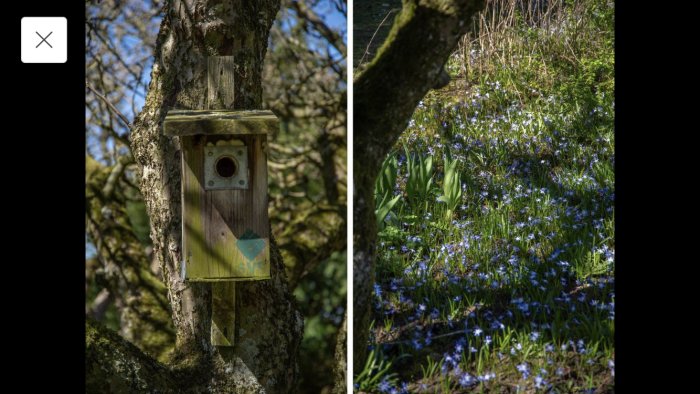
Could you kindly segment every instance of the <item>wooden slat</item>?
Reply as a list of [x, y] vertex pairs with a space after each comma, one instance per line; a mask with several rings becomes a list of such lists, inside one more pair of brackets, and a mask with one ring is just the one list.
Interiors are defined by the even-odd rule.
[[220, 282], [212, 284], [212, 314], [211, 337], [212, 345], [219, 346], [234, 346], [235, 336], [235, 294], [236, 296], [235, 282]]
[[184, 136], [202, 134], [206, 135], [217, 134], [235, 134], [239, 135], [250, 134], [266, 134], [270, 131], [279, 129], [279, 121], [271, 111], [252, 111], [210, 110], [171, 110], [166, 117], [163, 124], [165, 134], [171, 136]]
[[233, 108], [234, 102], [234, 76], [235, 66], [233, 56], [212, 56], [207, 58], [208, 64], [207, 70], [208, 74], [207, 108]]
[[182, 153], [182, 189], [183, 193], [182, 200], [183, 226], [183, 254], [186, 264], [186, 278], [198, 278], [211, 276], [207, 262], [208, 258], [208, 246], [204, 237], [205, 217], [200, 213], [206, 198], [203, 183], [203, 146], [201, 137], [183, 137], [181, 141]]

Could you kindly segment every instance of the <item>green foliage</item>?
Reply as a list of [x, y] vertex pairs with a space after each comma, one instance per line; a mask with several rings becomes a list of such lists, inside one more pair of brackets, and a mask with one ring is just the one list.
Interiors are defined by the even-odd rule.
[[410, 153], [406, 145], [404, 149], [406, 157], [407, 172], [408, 176], [406, 184], [406, 192], [408, 200], [415, 206], [428, 198], [432, 189], [433, 179], [433, 156], [424, 157], [423, 155]]
[[391, 155], [385, 159], [382, 165], [381, 170], [376, 182], [375, 193], [379, 198], [383, 199], [387, 195], [392, 195], [395, 187], [398, 169], [398, 164], [396, 156]]
[[396, 374], [390, 372], [392, 364], [390, 361], [386, 361], [383, 354], [375, 349], [372, 349], [369, 354], [366, 362], [362, 370], [356, 376], [354, 380], [355, 389], [364, 392], [378, 392], [381, 383], [385, 382], [391, 385], [395, 385], [397, 380], [396, 378]]
[[421, 365], [422, 374], [423, 379], [428, 380], [433, 379], [439, 371], [442, 365], [442, 361], [436, 361], [431, 357], [427, 355], [427, 365]]
[[[502, 392], [505, 386], [519, 392], [613, 392], [615, 273], [614, 199], [615, 179], [614, 86], [614, 5], [604, 0], [529, 2], [491, 0], [475, 40], [468, 40], [447, 64], [469, 83], [465, 90], [458, 80], [444, 90], [433, 92], [418, 106], [406, 132], [396, 144], [406, 152], [406, 174], [399, 171], [393, 187], [407, 196], [408, 205], [397, 203], [392, 212], [397, 216], [379, 234], [377, 285], [382, 297], [377, 297], [373, 320], [386, 323], [375, 331], [387, 375], [396, 372], [396, 387], [408, 382], [410, 392]], [[440, 189], [438, 200], [433, 198], [432, 169]], [[387, 332], [400, 333], [399, 340], [386, 341]], [[432, 152], [427, 159], [414, 152]], [[544, 8], [527, 10], [536, 3]]]
[[401, 196], [399, 195], [393, 197], [394, 186], [396, 182], [396, 178], [398, 166], [396, 157], [392, 155], [383, 162], [381, 170], [376, 182], [375, 193], [375, 201], [376, 207], [375, 212], [378, 230], [380, 231], [384, 228], [386, 218], [399, 200]]
[[316, 266], [314, 270], [307, 274], [294, 290], [294, 295], [297, 300], [300, 311], [304, 317], [304, 334], [301, 346], [301, 353], [305, 356], [300, 358], [302, 375], [300, 384], [307, 389], [315, 388], [320, 390], [324, 386], [332, 385], [332, 376], [320, 378], [315, 371], [332, 371], [335, 365], [334, 358], [337, 331], [342, 321], [345, 311], [346, 283], [345, 279], [346, 269], [346, 252], [340, 253], [336, 252], [327, 260]]
[[443, 180], [443, 194], [438, 199], [438, 201], [444, 202], [447, 208], [446, 211], [445, 218], [449, 223], [457, 206], [461, 203], [462, 193], [461, 176], [457, 169], [459, 162], [457, 159], [452, 160], [448, 157], [445, 162], [445, 172]]
[[375, 212], [377, 227], [380, 232], [385, 226], [385, 220], [393, 208], [402, 196], [398, 195], [390, 199], [389, 195], [385, 195], [381, 201], [377, 205]]
[[150, 245], [151, 241], [150, 236], [150, 223], [145, 204], [142, 199], [134, 201], [127, 201], [125, 205], [126, 213], [135, 236], [144, 245]]

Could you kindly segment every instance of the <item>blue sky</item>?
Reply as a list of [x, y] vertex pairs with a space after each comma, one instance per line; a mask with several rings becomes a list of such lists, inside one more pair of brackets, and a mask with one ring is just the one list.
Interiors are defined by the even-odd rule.
[[336, 30], [340, 30], [345, 38], [347, 34], [347, 25], [345, 16], [339, 12], [333, 7], [327, 4], [323, 3], [315, 7], [314, 10], [330, 27]]

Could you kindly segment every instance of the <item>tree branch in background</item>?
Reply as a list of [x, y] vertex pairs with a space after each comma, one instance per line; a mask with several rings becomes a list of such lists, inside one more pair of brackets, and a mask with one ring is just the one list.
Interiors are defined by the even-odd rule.
[[100, 93], [96, 90], [86, 81], [86, 87], [109, 107], [112, 112], [124, 123], [124, 125], [130, 128], [131, 124], [126, 117], [126, 116], [121, 113], [104, 95]]
[[330, 24], [327, 17], [329, 12], [345, 12], [345, 2], [322, 0], [298, 1], [284, 0], [279, 17], [271, 32], [271, 45], [266, 62], [264, 82], [267, 105], [283, 120], [282, 129], [270, 145], [269, 165], [276, 170], [270, 172], [271, 223], [286, 264], [290, 282], [295, 288], [304, 316], [311, 321], [302, 346], [306, 358], [302, 358], [302, 386], [305, 392], [326, 392], [336, 386], [345, 387], [345, 381], [333, 381], [337, 376], [345, 377], [345, 368], [337, 364], [334, 351], [338, 348], [336, 330], [345, 325], [343, 318], [346, 303], [344, 282], [345, 273], [344, 252], [346, 248], [346, 135], [345, 92], [346, 68], [344, 30]]
[[311, 9], [303, 2], [293, 1], [291, 3], [292, 8], [297, 12], [301, 19], [313, 25], [314, 28], [344, 57], [346, 56], [346, 47], [343, 39], [337, 31], [330, 29], [322, 19]]

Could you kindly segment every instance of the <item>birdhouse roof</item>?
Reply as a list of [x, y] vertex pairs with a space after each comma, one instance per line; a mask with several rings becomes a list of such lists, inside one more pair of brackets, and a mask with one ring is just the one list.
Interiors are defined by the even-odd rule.
[[172, 110], [166, 115], [163, 125], [165, 135], [173, 136], [239, 134], [265, 134], [272, 130], [279, 128], [279, 120], [270, 110]]

